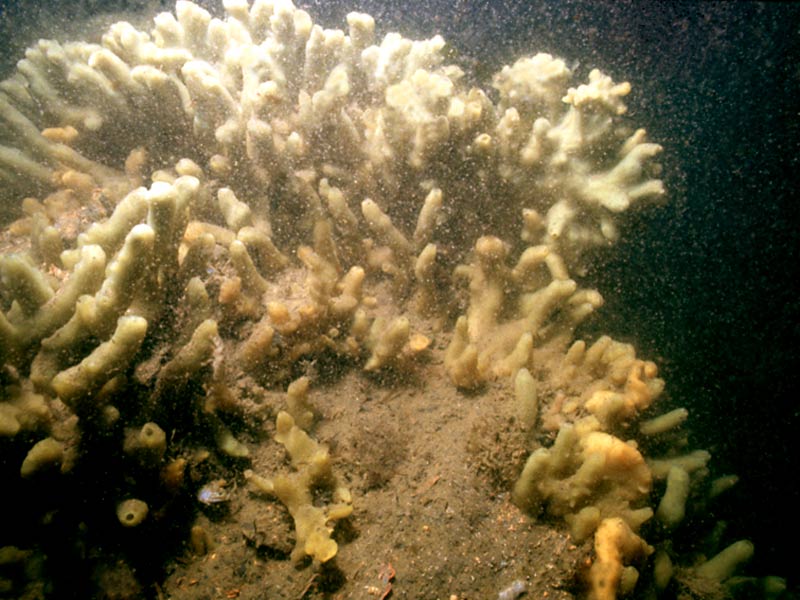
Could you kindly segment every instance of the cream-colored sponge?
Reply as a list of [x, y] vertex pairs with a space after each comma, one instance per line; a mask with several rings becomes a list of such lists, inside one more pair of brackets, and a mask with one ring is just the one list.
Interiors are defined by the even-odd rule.
[[572, 524], [574, 537], [584, 539], [602, 518], [619, 517], [635, 530], [653, 514], [650, 508], [636, 508], [637, 504], [643, 503], [651, 487], [652, 480], [648, 466], [635, 446], [607, 433], [597, 430], [597, 422], [589, 419], [574, 425], [563, 425], [552, 448], [539, 448], [530, 455], [512, 492], [512, 499], [517, 505], [534, 514], [544, 511], [549, 515], [566, 517]]
[[653, 548], [633, 532], [629, 526], [620, 518], [611, 518], [602, 520], [596, 532], [594, 544], [596, 557], [589, 571], [590, 592], [588, 597], [592, 600], [616, 600], [617, 594], [626, 564], [632, 560], [645, 557], [653, 552]]
[[[253, 487], [263, 493], [276, 496], [286, 507], [294, 519], [296, 535], [295, 547], [291, 558], [297, 562], [307, 555], [322, 563], [330, 560], [338, 553], [338, 545], [331, 537], [335, 522], [349, 516], [352, 512], [352, 498], [348, 489], [341, 484], [333, 473], [330, 456], [327, 449], [312, 438], [302, 429], [298, 427], [290, 413], [281, 411], [276, 420], [276, 440], [285, 446], [295, 470], [287, 474], [280, 474], [271, 479], [262, 477], [249, 470], [244, 474]], [[331, 490], [331, 501], [325, 505], [317, 505], [314, 498], [315, 490], [322, 488]], [[290, 394], [296, 394], [298, 385], [296, 381], [290, 388]]]
[[74, 407], [82, 401], [86, 401], [108, 381], [127, 367], [141, 344], [147, 331], [147, 320], [137, 316], [123, 316], [118, 320], [116, 329], [110, 340], [103, 343], [77, 365], [59, 373], [53, 378], [52, 385], [54, 392], [67, 404]]

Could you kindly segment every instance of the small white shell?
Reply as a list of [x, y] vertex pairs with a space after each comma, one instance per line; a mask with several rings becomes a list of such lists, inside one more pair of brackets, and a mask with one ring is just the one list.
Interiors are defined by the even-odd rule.
[[515, 600], [528, 590], [525, 582], [521, 580], [516, 580], [509, 586], [498, 593], [498, 600]]
[[198, 501], [208, 506], [230, 501], [230, 492], [225, 488], [220, 480], [214, 480], [201, 487], [197, 494]]

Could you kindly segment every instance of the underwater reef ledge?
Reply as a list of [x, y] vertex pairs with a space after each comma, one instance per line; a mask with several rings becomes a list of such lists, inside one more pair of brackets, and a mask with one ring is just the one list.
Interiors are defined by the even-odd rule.
[[446, 62], [442, 37], [413, 41], [392, 32], [377, 41], [374, 20], [361, 12], [347, 15], [347, 31], [323, 28], [287, 0], [226, 1], [223, 20], [188, 1], [156, 16], [150, 33], [122, 21], [111, 26], [98, 43], [38, 41], [0, 87], [0, 282], [0, 451], [14, 516], [0, 535], [0, 594], [11, 597], [195, 597], [225, 590], [228, 597], [350, 597], [366, 591], [376, 597], [513, 597], [538, 591], [552, 598], [749, 594], [779, 597], [783, 580], [737, 576], [755, 549], [747, 539], [729, 543], [721, 526], [699, 534], [695, 526], [736, 478], [710, 476], [708, 451], [687, 448], [686, 409], [659, 410], [664, 385], [655, 363], [639, 358], [633, 346], [608, 337], [580, 340], [575, 330], [602, 307], [602, 294], [580, 282], [589, 265], [623, 235], [626, 216], [666, 198], [656, 157], [663, 150], [625, 117], [629, 86], [593, 69], [581, 83], [562, 60], [545, 53], [524, 57], [495, 74], [488, 89], [467, 86], [462, 68]]

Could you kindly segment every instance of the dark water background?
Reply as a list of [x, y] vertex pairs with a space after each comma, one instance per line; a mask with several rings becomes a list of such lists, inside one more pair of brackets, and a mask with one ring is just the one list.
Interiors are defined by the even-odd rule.
[[[792, 3], [611, 1], [511, 1], [445, 0], [400, 2], [319, 0], [301, 5], [322, 25], [343, 28], [346, 12], [359, 9], [375, 16], [380, 34], [396, 29], [408, 37], [428, 37], [439, 32], [452, 44], [455, 58], [485, 80], [498, 68], [524, 54], [547, 51], [579, 64], [581, 78], [598, 66], [618, 80], [628, 79], [635, 88], [628, 101], [632, 122], [666, 147], [662, 157], [671, 200], [666, 207], [637, 216], [624, 232], [624, 242], [587, 278], [606, 296], [602, 329], [621, 339], [634, 342], [642, 355], [657, 360], [668, 385], [669, 403], [690, 408], [694, 446], [711, 449], [715, 473], [738, 473], [742, 480], [728, 498], [728, 508], [713, 516], [731, 520], [731, 537], [750, 537], [757, 547], [751, 572], [783, 574], [796, 583], [796, 542], [788, 532], [797, 528], [800, 504], [798, 458], [800, 454], [800, 302], [798, 298], [800, 227], [798, 189], [800, 158], [800, 5]], [[89, 16], [103, 22], [108, 11], [153, 11], [157, 2], [46, 2], [42, 0], [2, 1], [0, 5], [0, 73], [6, 73], [24, 47], [43, 34], [63, 38], [78, 35], [77, 24]]]

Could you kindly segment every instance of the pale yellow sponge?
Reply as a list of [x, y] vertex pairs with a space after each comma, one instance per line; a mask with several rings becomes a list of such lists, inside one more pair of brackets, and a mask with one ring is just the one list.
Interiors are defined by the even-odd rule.
[[568, 278], [567, 270], [560, 257], [544, 246], [532, 246], [523, 251], [514, 267], [508, 264], [509, 245], [498, 237], [484, 236], [477, 240], [469, 263], [457, 266], [455, 274], [469, 283], [469, 303], [466, 314], [457, 321], [445, 358], [445, 366], [453, 383], [460, 387], [469, 388], [496, 377], [513, 377], [521, 368], [531, 368], [535, 343], [557, 338], [569, 338], [575, 327], [602, 304], [602, 296], [591, 290], [579, 290], [575, 281]]
[[609, 390], [598, 390], [588, 399], [585, 405], [586, 409], [593, 414], [603, 423], [607, 426], [622, 422], [627, 422], [648, 408], [660, 394], [663, 388], [663, 380], [657, 378], [657, 368], [655, 364], [648, 361], [636, 360], [631, 366], [623, 389], [619, 391]]
[[590, 535], [601, 519], [612, 517], [621, 518], [635, 530], [654, 513], [649, 507], [638, 507], [645, 502], [652, 485], [652, 477], [644, 458], [635, 446], [599, 429], [597, 421], [590, 418], [573, 425], [563, 425], [552, 448], [539, 448], [530, 455], [513, 489], [512, 500], [518, 506], [535, 515], [543, 512], [551, 516], [562, 516], [569, 522], [574, 538], [583, 539]]
[[608, 518], [601, 522], [595, 534], [594, 542], [595, 558], [588, 574], [590, 587], [589, 598], [593, 600], [615, 600], [622, 580], [625, 565], [633, 560], [646, 557], [653, 552], [653, 548], [633, 532], [629, 525], [619, 518]]
[[[332, 470], [331, 461], [328, 450], [317, 442], [298, 426], [288, 412], [279, 412], [276, 422], [276, 440], [285, 446], [295, 471], [285, 474], [279, 474], [272, 478], [266, 478], [249, 471], [245, 472], [245, 476], [254, 488], [262, 493], [275, 496], [286, 506], [295, 523], [296, 543], [291, 556], [293, 561], [299, 561], [307, 555], [322, 563], [332, 559], [338, 553], [338, 545], [331, 537], [335, 522], [349, 516], [352, 512], [352, 498], [348, 489], [339, 483]], [[331, 490], [331, 501], [322, 507], [315, 504], [314, 491], [321, 487]], [[290, 394], [296, 395], [303, 381], [292, 383]]]

